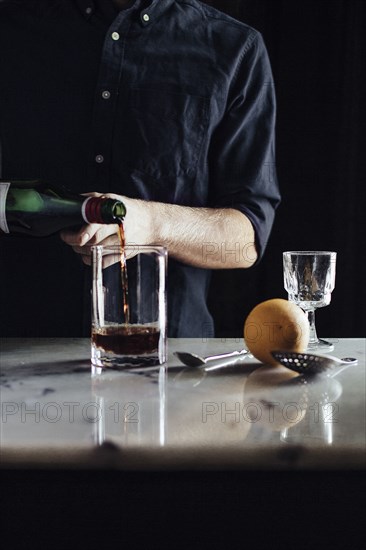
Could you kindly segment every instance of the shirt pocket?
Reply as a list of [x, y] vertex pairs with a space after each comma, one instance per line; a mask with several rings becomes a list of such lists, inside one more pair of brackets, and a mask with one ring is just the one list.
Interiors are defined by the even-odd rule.
[[184, 174], [191, 175], [196, 171], [199, 158], [207, 128], [208, 116], [208, 99], [200, 96], [156, 88], [131, 88], [129, 93], [128, 102], [127, 119], [124, 128], [128, 130], [123, 139], [124, 162], [156, 178], [163, 176], [176, 176]]

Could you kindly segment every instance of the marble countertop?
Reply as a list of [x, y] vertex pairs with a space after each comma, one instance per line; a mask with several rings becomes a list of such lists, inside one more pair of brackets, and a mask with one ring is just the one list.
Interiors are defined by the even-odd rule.
[[331, 354], [338, 357], [354, 356], [359, 364], [336, 368], [328, 375], [304, 381], [283, 367], [267, 367], [248, 357], [239, 359], [233, 364], [208, 372], [201, 368], [184, 368], [172, 353], [176, 350], [187, 350], [206, 355], [241, 349], [245, 344], [239, 339], [213, 340], [183, 339], [169, 340], [169, 359], [167, 365], [146, 370], [92, 372], [90, 362], [90, 341], [86, 339], [54, 339], [4, 339], [0, 341], [1, 443], [0, 467], [5, 468], [105, 468], [129, 470], [272, 469], [284, 470], [319, 469], [363, 469], [365, 465], [365, 339], [332, 339], [335, 348]]

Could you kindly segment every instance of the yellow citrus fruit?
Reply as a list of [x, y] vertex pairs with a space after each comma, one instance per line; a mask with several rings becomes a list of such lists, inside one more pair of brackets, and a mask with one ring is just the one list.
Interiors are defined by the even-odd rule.
[[307, 317], [304, 311], [294, 303], [284, 299], [277, 298], [264, 301], [255, 306], [246, 318], [244, 325], [244, 339], [249, 350], [255, 358], [266, 364], [277, 364], [276, 360], [272, 357], [271, 352], [279, 350], [284, 351], [304, 352], [307, 347], [309, 340], [309, 325]]

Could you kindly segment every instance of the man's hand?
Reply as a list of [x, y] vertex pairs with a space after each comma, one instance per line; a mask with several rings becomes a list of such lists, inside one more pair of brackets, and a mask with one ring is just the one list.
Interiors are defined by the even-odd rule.
[[81, 259], [85, 264], [90, 265], [91, 263], [91, 247], [95, 245], [119, 245], [118, 225], [100, 224], [89, 224], [81, 227], [79, 231], [63, 230], [60, 234], [61, 239], [66, 243], [71, 246], [76, 253], [81, 255]]
[[[120, 244], [119, 232], [119, 228], [117, 224], [88, 224], [83, 226], [77, 231], [66, 229], [60, 232], [61, 239], [67, 244], [71, 246], [76, 253], [81, 255], [82, 260], [86, 265], [91, 265], [91, 247], [97, 245], [111, 246]], [[124, 222], [125, 238], [126, 245], [147, 244], [153, 244], [150, 237], [151, 231], [148, 222], [150, 211], [148, 207], [149, 202], [136, 199], [130, 199], [126, 197], [114, 194], [88, 193], [85, 196], [104, 197], [123, 201], [128, 213]]]

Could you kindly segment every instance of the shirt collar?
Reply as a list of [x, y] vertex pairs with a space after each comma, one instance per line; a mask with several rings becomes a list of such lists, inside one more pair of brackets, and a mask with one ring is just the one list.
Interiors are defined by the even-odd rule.
[[[136, 9], [140, 9], [140, 21], [143, 26], [147, 26], [156, 20], [159, 16], [165, 12], [168, 8], [175, 0], [136, 0]], [[74, 0], [86, 18], [88, 18], [92, 16], [96, 9], [96, 2], [93, 0]]]

